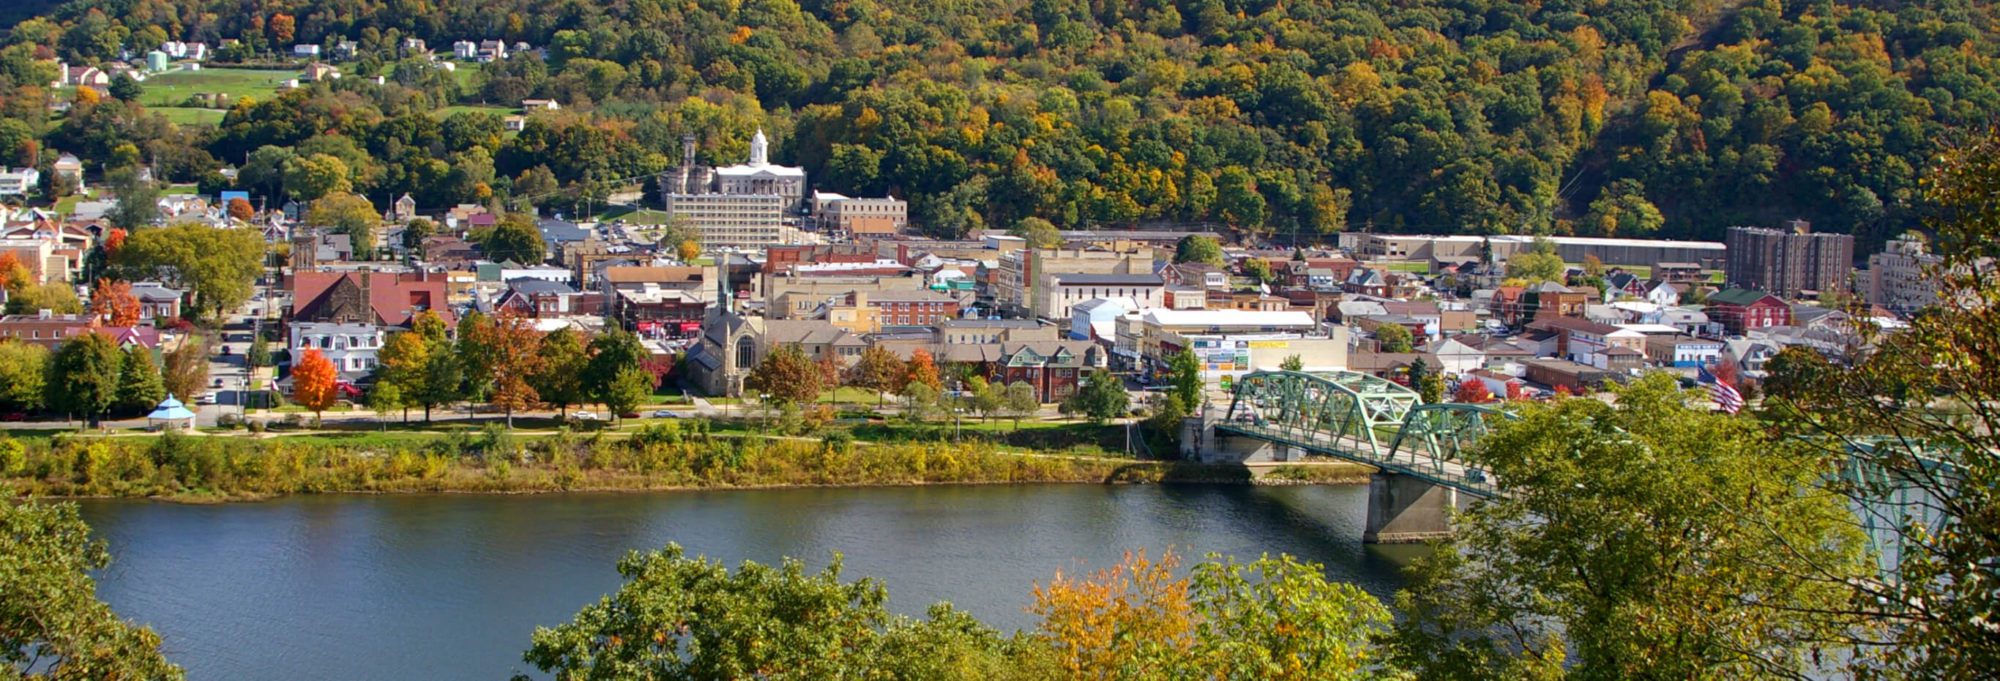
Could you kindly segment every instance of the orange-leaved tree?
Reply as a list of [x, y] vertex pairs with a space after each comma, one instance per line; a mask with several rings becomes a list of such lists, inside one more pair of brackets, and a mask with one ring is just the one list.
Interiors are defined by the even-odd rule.
[[230, 217], [240, 221], [249, 221], [255, 214], [254, 208], [248, 200], [241, 197], [235, 197], [230, 199], [227, 205], [227, 212]]
[[314, 412], [316, 421], [322, 412], [333, 405], [336, 398], [337, 372], [332, 362], [316, 349], [307, 349], [297, 363], [293, 371], [293, 401]]
[[512, 416], [515, 411], [528, 409], [538, 403], [540, 396], [530, 379], [540, 370], [542, 359], [540, 352], [541, 334], [526, 318], [511, 312], [504, 312], [496, 322], [485, 326], [483, 332], [491, 338], [487, 345], [492, 364], [487, 368], [492, 379], [489, 403], [506, 411], [507, 427], [512, 428]]
[[911, 357], [906, 366], [903, 385], [897, 386], [898, 390], [913, 383], [926, 385], [934, 391], [943, 389], [941, 375], [932, 356], [928, 351], [921, 349], [913, 350]]
[[132, 292], [132, 286], [129, 282], [104, 278], [98, 278], [91, 294], [90, 312], [96, 317], [113, 327], [128, 327], [136, 325], [141, 319], [141, 304]]

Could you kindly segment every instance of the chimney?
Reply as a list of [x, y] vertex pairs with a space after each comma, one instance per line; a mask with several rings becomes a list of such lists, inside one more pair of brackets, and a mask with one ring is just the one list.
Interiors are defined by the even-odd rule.
[[[362, 306], [364, 310], [372, 312], [373, 308], [372, 295], [372, 268], [361, 268], [359, 272], [359, 286]], [[354, 321], [367, 321], [363, 319]]]
[[53, 319], [53, 311], [50, 309], [45, 308], [38, 310], [38, 319], [45, 320]]

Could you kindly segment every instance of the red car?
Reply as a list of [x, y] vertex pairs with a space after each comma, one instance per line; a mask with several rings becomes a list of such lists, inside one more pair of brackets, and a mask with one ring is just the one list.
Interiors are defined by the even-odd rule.
[[0, 419], [9, 422], [22, 422], [27, 420], [28, 416], [26, 413], [20, 412], [12, 412], [0, 415]]

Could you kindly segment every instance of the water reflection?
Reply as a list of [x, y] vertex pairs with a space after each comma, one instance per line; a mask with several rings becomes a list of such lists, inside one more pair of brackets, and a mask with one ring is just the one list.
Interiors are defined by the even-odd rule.
[[124, 615], [156, 627], [192, 679], [493, 679], [515, 671], [534, 625], [558, 623], [619, 585], [614, 563], [629, 551], [656, 548], [670, 541], [729, 563], [799, 557], [816, 569], [840, 551], [849, 577], [874, 576], [889, 584], [892, 609], [917, 616], [931, 603], [945, 599], [1004, 629], [1030, 626], [1030, 587], [1057, 571], [1113, 565], [1126, 550], [1173, 548], [1193, 558], [1212, 551], [1247, 558], [1281, 551], [1326, 564], [1329, 575], [1387, 598], [1398, 584], [1398, 570], [1419, 547], [1365, 547], [1358, 541], [1365, 514], [1366, 487], [1309, 487], [1046, 485], [519, 496], [319, 496], [219, 507], [116, 501], [85, 502], [84, 515], [111, 545], [116, 562], [99, 576], [101, 595]]

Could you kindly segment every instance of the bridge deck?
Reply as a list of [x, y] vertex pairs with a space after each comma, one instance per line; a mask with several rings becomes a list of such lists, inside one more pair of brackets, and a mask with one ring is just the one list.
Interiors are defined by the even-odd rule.
[[1329, 437], [1322, 433], [1313, 433], [1274, 425], [1236, 422], [1220, 422], [1215, 425], [1216, 430], [1298, 447], [1314, 453], [1373, 466], [1388, 472], [1412, 476], [1482, 498], [1490, 498], [1497, 493], [1492, 478], [1486, 471], [1454, 461], [1444, 460], [1407, 451], [1394, 451], [1385, 456], [1373, 454], [1377, 449], [1375, 445], [1354, 437]]

